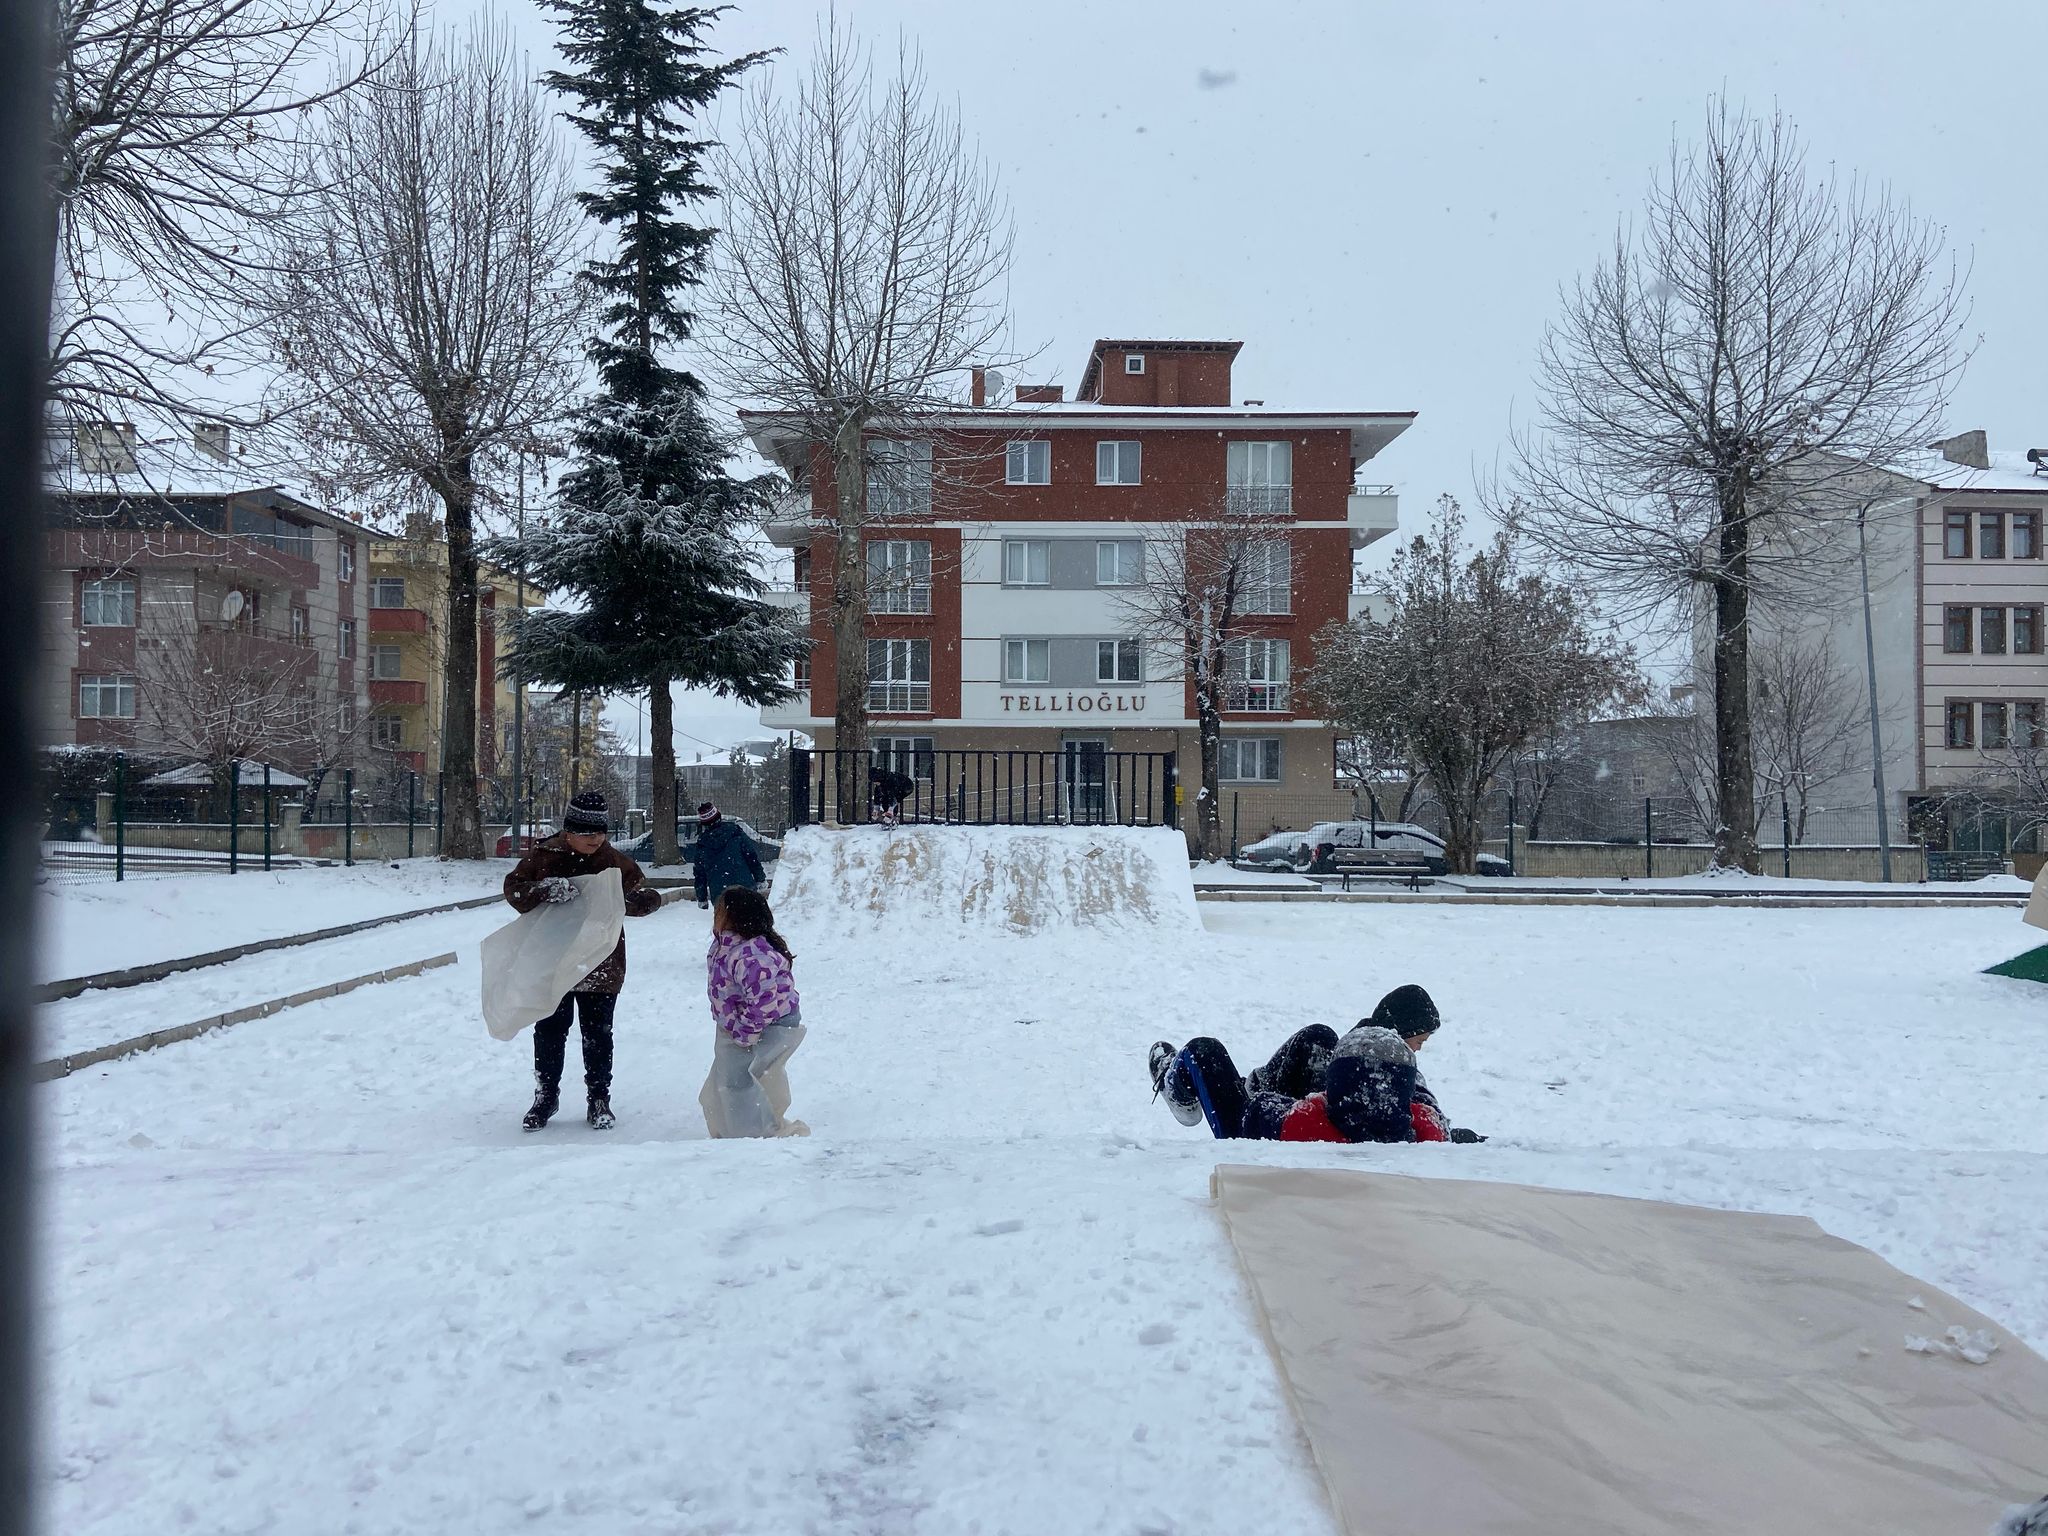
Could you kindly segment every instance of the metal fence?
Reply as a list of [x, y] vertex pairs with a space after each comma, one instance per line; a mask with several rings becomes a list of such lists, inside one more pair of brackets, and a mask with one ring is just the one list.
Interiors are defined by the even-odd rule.
[[[898, 756], [842, 752], [834, 748], [791, 752], [788, 820], [791, 825], [865, 823], [894, 809], [898, 821], [936, 824], [1178, 826], [1176, 754], [1115, 752], [1076, 743], [1056, 751], [940, 750], [904, 752]], [[899, 802], [892, 801], [883, 774], [900, 774], [911, 786]]]

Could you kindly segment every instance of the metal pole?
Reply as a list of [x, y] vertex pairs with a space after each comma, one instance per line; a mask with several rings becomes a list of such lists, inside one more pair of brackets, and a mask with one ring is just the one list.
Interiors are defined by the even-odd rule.
[[125, 880], [126, 763], [125, 752], [116, 756], [115, 775], [115, 869], [117, 882]]
[[266, 760], [264, 767], [263, 809], [263, 868], [268, 872], [272, 867], [271, 765]]
[[437, 857], [444, 853], [445, 783], [445, 771], [437, 774], [436, 823], [435, 850]]
[[352, 866], [353, 808], [353, 768], [344, 771], [344, 866]]
[[1239, 823], [1241, 803], [1241, 791], [1233, 791], [1230, 848], [1230, 860], [1235, 861], [1239, 844]]
[[[520, 836], [523, 824], [521, 790], [525, 776], [523, 728], [525, 683], [515, 670], [512, 740], [513, 775], [511, 846], [516, 855], [520, 847]], [[523, 560], [525, 474], [524, 453], [518, 458], [517, 535], [523, 555], [515, 567], [516, 591], [515, 616], [523, 616], [525, 595]], [[411, 851], [411, 832], [408, 836], [408, 855]]]
[[1874, 636], [1867, 555], [1866, 518], [1867, 509], [1859, 506], [1857, 519], [1870, 720], [1872, 743], [1872, 766], [1882, 882], [1890, 883], [1893, 877], [1889, 836], [1874, 644]]
[[1654, 850], [1652, 808], [1651, 799], [1646, 796], [1644, 800], [1644, 828], [1645, 872], [1646, 878], [1654, 878]]
[[228, 867], [231, 874], [238, 872], [239, 842], [239, 779], [240, 761], [239, 757], [230, 758], [229, 769], [228, 825]]
[[1791, 822], [1789, 812], [1789, 801], [1785, 792], [1781, 790], [1781, 840], [1783, 847], [1783, 876], [1789, 880], [1792, 875], [1791, 836]]
[[[418, 776], [415, 771], [409, 774], [407, 822], [407, 859], [414, 857], [414, 848]], [[518, 828], [517, 793], [517, 782], [515, 778], [514, 793], [514, 828], [515, 848]]]
[[1506, 833], [1506, 857], [1509, 868], [1508, 873], [1512, 876], [1515, 872], [1515, 833], [1517, 810], [1516, 796], [1512, 788], [1508, 794], [1507, 805], [1508, 811]]

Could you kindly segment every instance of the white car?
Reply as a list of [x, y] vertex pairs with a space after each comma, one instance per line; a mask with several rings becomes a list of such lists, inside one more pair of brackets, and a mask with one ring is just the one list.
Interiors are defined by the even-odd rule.
[[[1305, 870], [1312, 861], [1315, 848], [1327, 844], [1337, 847], [1369, 847], [1422, 853], [1434, 875], [1448, 872], [1445, 843], [1439, 835], [1414, 823], [1358, 821], [1317, 823], [1304, 832], [1281, 831], [1242, 848], [1238, 862], [1259, 867]], [[1476, 860], [1480, 875], [1503, 876], [1511, 872], [1507, 860], [1495, 854], [1480, 853]]]

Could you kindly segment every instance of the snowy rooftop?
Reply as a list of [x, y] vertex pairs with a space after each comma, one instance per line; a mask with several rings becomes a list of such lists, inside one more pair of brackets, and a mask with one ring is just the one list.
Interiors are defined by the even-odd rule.
[[1941, 489], [1968, 491], [2048, 493], [2048, 473], [2038, 472], [2022, 451], [1993, 451], [1988, 455], [1991, 466], [1987, 471], [1953, 463], [1931, 448], [1908, 455], [1895, 466], [1902, 473]]
[[370, 531], [355, 519], [330, 511], [295, 471], [266, 454], [237, 447], [225, 457], [202, 448], [185, 436], [134, 437], [125, 444], [132, 456], [133, 470], [116, 472], [87, 464], [71, 436], [52, 433], [46, 454], [46, 482], [54, 493], [80, 496], [119, 495], [140, 498], [159, 496], [229, 496], [273, 493], [296, 502], [303, 511], [326, 521]]

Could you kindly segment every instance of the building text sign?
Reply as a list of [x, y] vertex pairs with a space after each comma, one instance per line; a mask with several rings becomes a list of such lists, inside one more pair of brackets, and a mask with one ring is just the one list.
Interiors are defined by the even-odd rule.
[[1145, 712], [1146, 698], [1142, 693], [1104, 691], [1097, 693], [1080, 692], [1004, 693], [999, 694], [1003, 713], [1063, 713], [1136, 714]]

